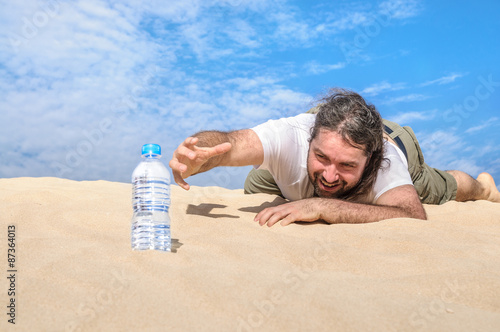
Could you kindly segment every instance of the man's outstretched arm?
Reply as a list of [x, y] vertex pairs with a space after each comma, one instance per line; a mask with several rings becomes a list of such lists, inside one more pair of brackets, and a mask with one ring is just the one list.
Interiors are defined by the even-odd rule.
[[263, 162], [263, 151], [262, 144], [256, 133], [253, 130], [247, 129], [229, 132], [211, 131], [206, 131], [198, 133], [188, 138], [182, 142], [174, 152], [172, 159], [169, 164], [172, 170], [175, 182], [188, 191], [190, 186], [183, 180], [192, 175], [204, 172], [219, 166], [237, 166], [258, 165]]
[[412, 185], [404, 185], [390, 190], [383, 194], [374, 205], [368, 204], [354, 203], [336, 199], [326, 198], [313, 198], [305, 199], [283, 204], [278, 206], [264, 209], [255, 217], [255, 221], [262, 225], [266, 224], [270, 227], [279, 221], [282, 225], [287, 225], [294, 222], [299, 221], [309, 222], [321, 220], [330, 223], [365, 223], [400, 217], [426, 219], [426, 213], [420, 201], [417, 193]]

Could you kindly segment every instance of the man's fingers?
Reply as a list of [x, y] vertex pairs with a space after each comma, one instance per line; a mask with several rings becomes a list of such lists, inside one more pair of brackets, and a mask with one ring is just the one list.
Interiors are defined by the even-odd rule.
[[189, 185], [185, 182], [183, 177], [182, 176], [183, 173], [187, 170], [187, 166], [181, 163], [175, 158], [173, 158], [169, 163], [170, 168], [172, 169], [172, 173], [174, 178], [174, 181], [185, 190], [189, 190]]
[[[194, 144], [188, 143], [193, 141], [186, 140], [175, 152], [177, 157], [180, 158], [184, 157], [190, 160], [200, 159], [203, 160], [207, 160], [215, 156], [228, 152], [232, 147], [231, 143], [227, 142], [217, 145], [213, 147], [198, 147]], [[198, 138], [193, 138], [194, 141], [197, 142]]]
[[258, 213], [257, 215], [254, 219], [254, 221], [259, 222], [260, 225], [264, 225], [275, 212], [278, 207], [279, 209], [279, 206], [275, 207], [266, 208]]
[[172, 170], [174, 181], [185, 190], [189, 190], [190, 186], [183, 180], [186, 178], [197, 172], [201, 166], [211, 157], [225, 153], [231, 149], [232, 145], [228, 142], [217, 145], [213, 147], [197, 147], [196, 145], [199, 140], [197, 137], [187, 137], [174, 152], [173, 158], [169, 163], [169, 165]]
[[194, 152], [196, 143], [198, 142], [198, 138], [194, 137], [187, 137], [184, 142], [180, 144], [176, 150], [174, 152], [174, 158], [177, 157], [177, 159], [184, 157], [185, 157], [192, 160], [196, 157], [196, 153]]
[[184, 145], [180, 145], [176, 151], [177, 157], [178, 159], [184, 157], [190, 159], [188, 160], [193, 160], [197, 157], [197, 153], [195, 151], [194, 152], [192, 147], [188, 147]]
[[282, 226], [286, 226], [296, 221], [294, 217], [293, 218], [292, 214], [287, 215], [285, 218], [282, 219], [280, 223]]
[[183, 145], [189, 146], [193, 146], [197, 144], [199, 139], [196, 137], [188, 137], [188, 139], [187, 137], [183, 143]]
[[[270, 227], [277, 223], [283, 219], [288, 215], [286, 211], [276, 211], [267, 221], [267, 226]], [[262, 223], [261, 225], [263, 225]]]
[[207, 159], [218, 155], [223, 154], [229, 151], [232, 147], [231, 143], [227, 142], [226, 142], [215, 146], [206, 150], [207, 154]]
[[184, 164], [180, 162], [179, 162], [177, 158], [173, 158], [169, 163], [169, 167], [171, 168], [173, 173], [178, 173], [182, 174], [183, 173], [187, 170], [187, 166]]
[[267, 207], [266, 209], [262, 210], [255, 216], [254, 221], [256, 222], [260, 222], [260, 219], [261, 221], [263, 214], [267, 211]]
[[273, 225], [282, 219], [287, 214], [283, 212], [282, 207], [283, 206], [276, 206], [278, 207], [267, 208], [258, 213], [254, 220], [260, 224], [262, 226], [267, 223], [269, 227]]
[[187, 191], [190, 189], [190, 185], [184, 181], [185, 180], [181, 178], [183, 177], [178, 177], [180, 178], [175, 179], [176, 183], [182, 188]]
[[[283, 226], [288, 225], [304, 218], [304, 215], [298, 211], [297, 212], [296, 203], [292, 202], [264, 209], [258, 213], [254, 219], [257, 222], [262, 226], [265, 224], [270, 227], [279, 222]], [[315, 220], [318, 218], [310, 220]]]
[[189, 190], [190, 187], [188, 183], [187, 184], [179, 173], [174, 173], [173, 171], [174, 180], [180, 187], [186, 190]]

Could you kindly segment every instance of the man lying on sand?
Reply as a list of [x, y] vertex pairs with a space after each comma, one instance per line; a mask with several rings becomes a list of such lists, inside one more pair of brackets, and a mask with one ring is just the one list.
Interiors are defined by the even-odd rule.
[[229, 132], [204, 131], [186, 139], [175, 151], [169, 164], [173, 171], [174, 179], [182, 188], [189, 190], [189, 185], [183, 180], [192, 175], [207, 171], [218, 166], [239, 166], [254, 165], [256, 170], [251, 171], [245, 184], [245, 193], [277, 193], [291, 201], [284, 204], [262, 210], [254, 219], [261, 224], [271, 226], [278, 222], [284, 225], [297, 221], [325, 221], [329, 223], [365, 223], [400, 217], [427, 219], [422, 203], [440, 204], [450, 201], [487, 200], [500, 203], [500, 194], [491, 175], [482, 172], [476, 180], [461, 171], [441, 171], [430, 167], [426, 164], [414, 133], [411, 129], [382, 119], [378, 111], [355, 92], [334, 88], [330, 93], [313, 112], [266, 122], [253, 128]]

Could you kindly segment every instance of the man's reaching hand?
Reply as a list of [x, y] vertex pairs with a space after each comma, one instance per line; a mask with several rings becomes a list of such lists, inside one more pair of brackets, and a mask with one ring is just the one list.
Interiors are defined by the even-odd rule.
[[183, 179], [206, 170], [203, 166], [212, 158], [216, 156], [221, 155], [231, 150], [232, 145], [228, 142], [225, 142], [212, 147], [200, 147], [196, 146], [199, 140], [197, 137], [188, 137], [184, 142], [180, 144], [173, 154], [172, 160], [168, 163], [172, 170], [175, 182], [185, 190], [189, 190], [190, 186]]

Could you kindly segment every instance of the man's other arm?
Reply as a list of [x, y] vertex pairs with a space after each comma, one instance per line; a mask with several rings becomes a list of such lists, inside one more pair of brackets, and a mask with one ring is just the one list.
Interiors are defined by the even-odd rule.
[[250, 129], [229, 132], [211, 131], [206, 131], [200, 132], [188, 138], [182, 142], [174, 152], [172, 159], [169, 164], [172, 170], [175, 182], [188, 191], [190, 186], [183, 180], [190, 176], [207, 171], [215, 167], [224, 166], [237, 166], [258, 165], [262, 164], [264, 155], [261, 141], [255, 132]]
[[310, 222], [321, 220], [330, 223], [361, 223], [376, 222], [381, 220], [401, 217], [406, 218], [426, 219], [426, 214], [415, 189], [412, 185], [404, 185], [392, 189], [381, 195], [375, 204], [369, 204], [355, 203], [336, 199], [326, 198], [312, 198], [300, 200], [265, 209], [258, 214], [254, 219], [261, 225], [268, 224], [266, 225], [271, 226], [278, 222], [282, 225], [287, 225], [293, 222], [299, 221]]

